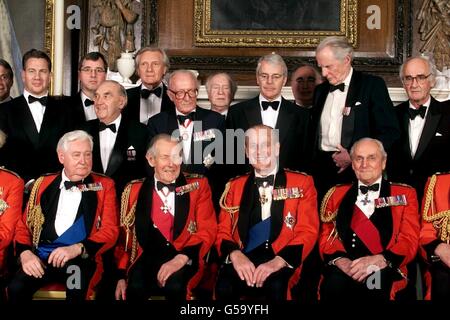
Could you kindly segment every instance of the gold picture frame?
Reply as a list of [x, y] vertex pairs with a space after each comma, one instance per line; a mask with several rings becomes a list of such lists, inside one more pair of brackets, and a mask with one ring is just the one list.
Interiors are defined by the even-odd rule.
[[[282, 29], [278, 28], [274, 29], [266, 28], [262, 25], [255, 29], [245, 29], [245, 26], [252, 25], [244, 21], [240, 20], [240, 26], [244, 26], [244, 29], [240, 28], [215, 28], [214, 16], [219, 16], [213, 11], [217, 4], [212, 2], [221, 0], [194, 0], [194, 45], [201, 47], [278, 47], [291, 48], [295, 47], [304, 48], [316, 47], [320, 42], [322, 38], [329, 36], [345, 36], [351, 44], [355, 47], [357, 46], [358, 33], [358, 21], [357, 23], [358, 4], [358, 0], [343, 0], [337, 1], [335, 11], [339, 11], [339, 16], [334, 18], [340, 20], [335, 24], [339, 26], [331, 30], [328, 26], [326, 29], [317, 28], [293, 29], [295, 28]], [[249, 0], [244, 1], [236, 1], [236, 5], [247, 4]], [[230, 7], [230, 2], [226, 3], [222, 0], [222, 4]], [[283, 2], [286, 0], [271, 0], [271, 4], [278, 1]], [[292, 21], [298, 24], [298, 20], [293, 20], [286, 19], [287, 22]], [[304, 0], [305, 5], [315, 3]], [[271, 21], [270, 17], [263, 21]], [[258, 1], [258, 7], [262, 4]], [[242, 14], [242, 18], [247, 17]], [[225, 13], [221, 16], [227, 16]]]

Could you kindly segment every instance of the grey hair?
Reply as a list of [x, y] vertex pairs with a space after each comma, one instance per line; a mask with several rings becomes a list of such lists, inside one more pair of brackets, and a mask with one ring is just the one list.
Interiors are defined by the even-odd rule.
[[432, 57], [425, 55], [420, 55], [418, 56], [414, 56], [410, 57], [400, 66], [399, 75], [400, 78], [403, 82], [404, 73], [403, 75], [404, 68], [411, 60], [415, 59], [419, 59], [425, 62], [426, 63], [431, 74], [430, 78], [428, 80], [430, 83], [435, 80], [435, 78], [437, 74], [437, 69], [432, 58]]
[[75, 141], [83, 140], [87, 140], [89, 142], [91, 150], [92, 152], [93, 146], [93, 139], [91, 135], [86, 132], [82, 130], [75, 130], [66, 133], [59, 139], [56, 150], [58, 151], [67, 152], [69, 148], [69, 143], [71, 143]]
[[113, 84], [118, 90], [119, 95], [125, 98], [125, 106], [126, 106], [128, 101], [127, 98], [127, 94], [126, 90], [123, 86], [123, 85], [118, 82], [114, 80], [104, 80], [101, 85], [105, 83], [107, 84], [108, 83]]
[[158, 134], [152, 138], [148, 146], [147, 150], [146, 155], [149, 156], [155, 157], [157, 155], [156, 152], [156, 146], [157, 142], [161, 141], [170, 142], [177, 144], [179, 141], [170, 135], [169, 134], [161, 133], [162, 134]]
[[167, 70], [169, 70], [170, 66], [170, 62], [169, 58], [166, 53], [164, 49], [156, 47], [142, 47], [136, 54], [135, 59], [135, 63], [136, 69], [138, 68], [140, 60], [141, 55], [146, 52], [158, 52], [162, 55], [162, 59], [165, 66], [166, 66]]
[[226, 77], [229, 83], [231, 91], [231, 98], [233, 101], [236, 92], [237, 90], [237, 85], [236, 83], [231, 77], [228, 73], [224, 72], [218, 72], [214, 73], [209, 76], [208, 77], [205, 83], [205, 86], [208, 94], [210, 94], [211, 86], [211, 81], [215, 76], [222, 75]]
[[178, 69], [180, 70], [176, 70], [169, 74], [167, 81], [168, 87], [171, 88], [171, 82], [174, 76], [178, 74], [186, 74], [190, 75], [196, 84], [196, 89], [198, 90], [200, 86], [199, 82], [195, 73], [190, 70], [184, 69]]
[[364, 137], [356, 141], [353, 145], [350, 150], [350, 158], [353, 159], [354, 152], [357, 146], [362, 143], [367, 142], [373, 142], [377, 145], [377, 149], [379, 150], [381, 154], [383, 159], [387, 159], [387, 154], [381, 141], [378, 140], [373, 138], [368, 137]]
[[281, 56], [273, 52], [271, 53], [263, 56], [259, 58], [257, 65], [256, 72], [256, 74], [258, 77], [262, 62], [264, 61], [272, 65], [281, 65], [283, 70], [283, 76], [287, 78], [288, 72], [288, 70], [285, 62]]
[[316, 49], [316, 55], [322, 50], [327, 47], [333, 52], [335, 58], [340, 61], [344, 60], [346, 56], [350, 56], [351, 60], [353, 57], [353, 48], [348, 42], [347, 38], [342, 36], [330, 36], [323, 39]]

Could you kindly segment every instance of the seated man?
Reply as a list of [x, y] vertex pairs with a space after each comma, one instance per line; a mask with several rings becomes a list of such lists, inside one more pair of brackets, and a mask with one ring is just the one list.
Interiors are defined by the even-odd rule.
[[348, 301], [361, 300], [371, 301], [375, 300], [384, 301], [395, 298], [396, 292], [406, 286], [407, 280], [406, 266], [415, 256], [417, 251], [419, 235], [418, 204], [415, 190], [409, 186], [390, 183], [382, 178], [382, 172], [385, 168], [387, 155], [380, 141], [370, 138], [362, 138], [353, 145], [350, 152], [352, 167], [358, 181], [353, 184], [339, 185], [330, 189], [323, 199], [320, 215], [323, 223], [319, 239], [319, 249], [324, 261], [327, 265], [324, 270], [320, 291], [320, 299], [326, 301], [344, 300]]
[[217, 225], [209, 186], [206, 178], [185, 176], [180, 174], [181, 152], [178, 142], [166, 134], [159, 134], [152, 139], [146, 157], [155, 174], [143, 180], [132, 181], [126, 188], [122, 196], [122, 207], [121, 216], [122, 228], [116, 252], [120, 277], [116, 289], [116, 300], [146, 300], [152, 295], [163, 295], [169, 300], [182, 300], [191, 298], [193, 289], [199, 282], [202, 276], [205, 256], [214, 242]]
[[450, 174], [436, 174], [429, 178], [425, 188], [423, 204], [422, 226], [420, 236], [421, 254], [430, 264], [429, 271], [432, 277], [426, 277], [427, 281], [427, 289], [425, 299], [436, 301], [449, 301], [450, 295], [450, 251], [449, 236], [448, 232], [450, 224], [448, 221], [450, 214]]
[[34, 293], [45, 284], [52, 282], [60, 282], [66, 286], [66, 296], [68, 300], [79, 301], [92, 298], [95, 285], [99, 282], [102, 272], [101, 254], [114, 245], [118, 235], [118, 218], [116, 196], [113, 181], [109, 178], [91, 172], [93, 140], [86, 132], [77, 130], [67, 133], [61, 137], [57, 145], [58, 159], [64, 167], [61, 173], [42, 176], [35, 182], [22, 220], [18, 221], [15, 237], [15, 243], [21, 269], [13, 278], [8, 288], [9, 297], [12, 302], [31, 300]]
[[[10, 261], [7, 261], [8, 251], [13, 238], [16, 224], [21, 216], [22, 203], [24, 187], [24, 182], [18, 175], [13, 172], [0, 167], [0, 304], [4, 299], [6, 281], [6, 277], [9, 271], [7, 267]], [[5, 139], [4, 133], [0, 130], [0, 147], [4, 145]]]
[[291, 289], [298, 281], [302, 263], [312, 249], [318, 237], [319, 224], [316, 194], [312, 178], [304, 174], [284, 170], [278, 166], [279, 146], [277, 131], [265, 125], [259, 124], [246, 131], [245, 150], [253, 169], [252, 173], [233, 179], [228, 183], [221, 199], [221, 208], [216, 246], [225, 263], [219, 271], [215, 294], [218, 300], [238, 299], [242, 296], [254, 297], [262, 295], [269, 301], [275, 301], [291, 299]]

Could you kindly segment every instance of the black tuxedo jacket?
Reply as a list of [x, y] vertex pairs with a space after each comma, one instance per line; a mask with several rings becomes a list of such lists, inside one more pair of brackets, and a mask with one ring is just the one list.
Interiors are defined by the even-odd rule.
[[[136, 121], [140, 121], [140, 100], [141, 96], [140, 93], [142, 86], [138, 86], [127, 90], [127, 94], [128, 100], [127, 105], [123, 112], [123, 116], [128, 118], [128, 119]], [[167, 94], [167, 86], [163, 85], [162, 99], [161, 104], [161, 112], [171, 112], [175, 113], [175, 105], [170, 99]]]
[[450, 162], [445, 153], [450, 149], [450, 101], [440, 102], [431, 97], [431, 102], [426, 116], [425, 123], [414, 158], [411, 155], [409, 129], [409, 116], [408, 111], [409, 105], [409, 101], [404, 102], [396, 107], [397, 116], [401, 130], [401, 135], [388, 157], [388, 169], [389, 179], [393, 181], [406, 183], [412, 185], [416, 190], [419, 196], [419, 200], [421, 199], [427, 178], [436, 172], [445, 172], [450, 170]]
[[[343, 117], [341, 136], [341, 145], [349, 151], [354, 142], [364, 137], [369, 137], [381, 140], [387, 152], [400, 135], [400, 130], [396, 118], [394, 108], [385, 83], [382, 78], [375, 76], [359, 72], [354, 70], [349, 86], [346, 101], [346, 107], [350, 107], [350, 113]], [[312, 124], [311, 128], [315, 145], [315, 151], [319, 150], [321, 141], [320, 134], [320, 120], [326, 99], [328, 95], [330, 86], [329, 82], [325, 82], [316, 87], [314, 99], [314, 106], [311, 110], [312, 114]]]
[[73, 121], [79, 126], [80, 126], [85, 122], [87, 121], [86, 118], [84, 111], [85, 106], [84, 108], [83, 102], [81, 96], [81, 92], [78, 92], [78, 93], [70, 97], [69, 100], [70, 106], [72, 110]]
[[58, 171], [62, 167], [58, 161], [56, 149], [57, 143], [61, 136], [65, 133], [75, 129], [75, 124], [72, 117], [67, 97], [53, 97], [49, 96], [42, 123], [40, 132], [38, 132], [28, 105], [23, 95], [22, 95], [5, 104], [0, 107], [0, 129], [4, 131], [8, 137], [5, 145], [2, 149], [2, 162], [8, 168], [16, 172], [26, 181], [37, 177], [45, 173]]
[[[117, 195], [120, 196], [127, 183], [132, 180], [144, 177], [146, 172], [146, 167], [147, 161], [145, 158], [148, 142], [148, 133], [145, 125], [134, 121], [128, 121], [122, 117], [118, 130], [116, 140], [108, 163], [108, 167], [104, 170], [101, 159], [100, 149], [99, 126], [100, 121], [97, 119], [90, 120], [83, 125], [82, 129], [92, 135], [94, 143], [93, 156], [93, 171], [103, 173], [113, 179], [115, 183]], [[134, 147], [134, 152], [130, 148]]]
[[[306, 171], [306, 166], [309, 161], [307, 132], [308, 134], [309, 115], [307, 111], [297, 106], [293, 103], [283, 98], [282, 97], [277, 122], [275, 128], [279, 130], [280, 151], [279, 164], [281, 168], [288, 168], [302, 171]], [[259, 96], [252, 99], [244, 101], [230, 107], [226, 121], [227, 129], [241, 129], [245, 131], [255, 125], [262, 124], [261, 109], [259, 101]], [[240, 168], [235, 166], [239, 172], [233, 172], [233, 174], [242, 174], [250, 169], [248, 165]]]

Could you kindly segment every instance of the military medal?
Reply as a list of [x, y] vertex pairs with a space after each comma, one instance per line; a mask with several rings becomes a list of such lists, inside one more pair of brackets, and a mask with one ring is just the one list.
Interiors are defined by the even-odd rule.
[[164, 206], [161, 206], [160, 209], [164, 212], [162, 213], [166, 214], [170, 211], [170, 207], [168, 206], [166, 202], [164, 202]]
[[285, 216], [284, 222], [286, 226], [287, 227], [292, 230], [293, 226], [294, 226], [296, 221], [295, 217], [292, 216], [290, 212], [289, 211], [286, 217]]
[[194, 142], [208, 140], [214, 139], [215, 138], [215, 134], [214, 129], [209, 129], [207, 130], [198, 132], [194, 132], [193, 135]]
[[392, 196], [379, 198], [374, 200], [375, 206], [376, 208], [380, 208], [392, 206], [406, 206], [407, 204], [406, 196], [404, 195], [395, 195], [397, 196]]
[[368, 204], [369, 202], [370, 204], [370, 200], [368, 198], [368, 193], [366, 193], [365, 196], [365, 198], [361, 200], [361, 201], [364, 206]]
[[260, 201], [261, 205], [263, 205], [268, 202], [268, 198], [265, 193], [265, 192], [264, 190], [260, 196]]
[[293, 187], [291, 188], [282, 188], [274, 189], [272, 193], [273, 197], [273, 200], [277, 201], [280, 200], [293, 199], [298, 198], [302, 198], [303, 196], [303, 190], [298, 188], [299, 187]]
[[[103, 190], [102, 184], [99, 182], [96, 183], [82, 184], [77, 185], [76, 187], [79, 191], [83, 192], [92, 191], [99, 191]], [[69, 190], [73, 191], [73, 187]]]
[[[0, 198], [0, 217], [9, 207], [9, 206], [6, 202], [6, 201]], [[3, 193], [3, 187], [0, 187], [0, 197], [2, 197]]]
[[180, 186], [175, 189], [176, 193], [176, 195], [182, 195], [189, 192], [193, 191], [197, 189], [199, 189], [199, 182], [195, 182], [182, 186]]
[[197, 232], [197, 223], [195, 221], [191, 220], [189, 223], [188, 228], [187, 226], [187, 231], [191, 234], [193, 234]]

